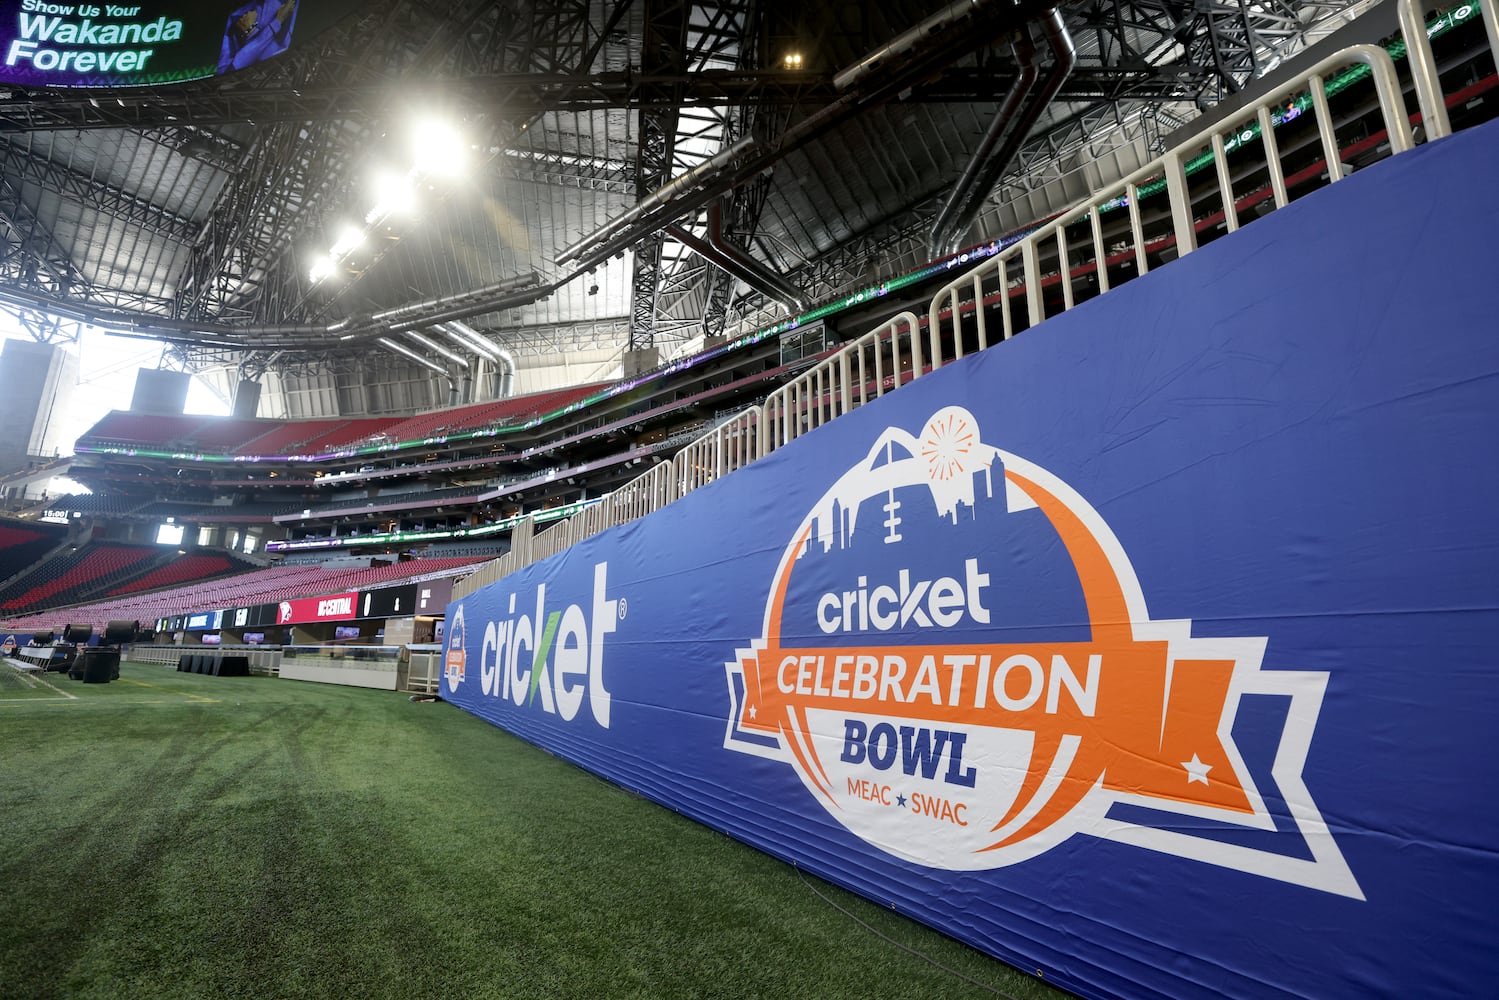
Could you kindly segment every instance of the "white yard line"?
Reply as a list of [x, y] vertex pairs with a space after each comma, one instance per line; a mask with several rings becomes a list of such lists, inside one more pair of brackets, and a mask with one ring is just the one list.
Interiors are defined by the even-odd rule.
[[[76, 700], [77, 696], [60, 689], [45, 679], [43, 674], [33, 674], [16, 668], [12, 665], [6, 664], [22, 681], [34, 689], [37, 685], [41, 685], [53, 691], [62, 698]], [[29, 701], [42, 700], [48, 699], [25, 699]]]

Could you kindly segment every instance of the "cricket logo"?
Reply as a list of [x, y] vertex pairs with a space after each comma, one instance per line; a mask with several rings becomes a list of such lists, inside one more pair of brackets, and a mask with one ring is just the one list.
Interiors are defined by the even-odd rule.
[[[890, 427], [808, 512], [783, 552], [766, 600], [762, 634], [726, 665], [731, 702], [724, 747], [788, 763], [811, 795], [847, 830], [884, 852], [918, 864], [949, 870], [985, 870], [1026, 862], [1079, 833], [1356, 898], [1362, 893], [1301, 778], [1328, 677], [1320, 672], [1260, 669], [1267, 637], [1195, 638], [1188, 620], [1152, 620], [1133, 567], [1110, 527], [1078, 493], [1044, 468], [982, 442], [976, 419], [961, 407], [945, 407], [916, 434]], [[1276, 748], [1247, 762], [1233, 735], [1240, 712], [1269, 712], [1273, 705], [1280, 727]], [[1034, 620], [1042, 607], [1067, 606], [1053, 621]], [[1246, 847], [1244, 828], [1273, 834]], [[1272, 785], [1272, 812], [1259, 785]]]

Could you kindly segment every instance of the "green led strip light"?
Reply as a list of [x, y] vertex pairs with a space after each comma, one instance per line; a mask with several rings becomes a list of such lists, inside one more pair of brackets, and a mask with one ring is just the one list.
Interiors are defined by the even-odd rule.
[[394, 532], [334, 538], [323, 538], [286, 542], [275, 541], [267, 543], [266, 552], [297, 552], [350, 547], [482, 538], [512, 529], [521, 522], [529, 519], [538, 525], [568, 517], [585, 508], [600, 502], [602, 498], [595, 498], [519, 515], [476, 527], [445, 530]]

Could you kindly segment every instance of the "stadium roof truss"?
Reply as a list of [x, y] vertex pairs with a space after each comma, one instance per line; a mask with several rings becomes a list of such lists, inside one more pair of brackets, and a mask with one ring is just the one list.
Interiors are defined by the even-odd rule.
[[[492, 0], [374, 0], [315, 39], [247, 71], [198, 83], [114, 90], [11, 90], [0, 102], [0, 300], [38, 340], [65, 339], [76, 322], [170, 341], [174, 360], [193, 371], [216, 366], [253, 378], [267, 371], [361, 371], [378, 338], [393, 338], [440, 370], [474, 352], [430, 332], [455, 319], [522, 356], [654, 347], [663, 359], [787, 313], [787, 302], [818, 302], [931, 260], [931, 225], [1021, 70], [1017, 61], [1047, 4], [906, 2], [810, 4], [776, 0], [539, 0], [525, 4]], [[1350, 19], [1365, 2], [1082, 1], [1058, 5], [1078, 59], [983, 205], [976, 232], [999, 233], [1061, 208], [1113, 165], [1123, 171], [1170, 132]], [[407, 123], [416, 114], [459, 122], [473, 160], [461, 180], [421, 182], [412, 213], [371, 213], [370, 174], [398, 157]], [[351, 225], [360, 242], [320, 275], [309, 265]]]

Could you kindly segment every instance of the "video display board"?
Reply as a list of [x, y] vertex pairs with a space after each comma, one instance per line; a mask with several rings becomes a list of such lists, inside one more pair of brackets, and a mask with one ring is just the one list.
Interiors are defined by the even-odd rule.
[[92, 3], [69, 0], [0, 0], [0, 83], [33, 87], [122, 87], [166, 84], [205, 78], [247, 68], [284, 52], [298, 40], [312, 37], [352, 8], [348, 0], [314, 0], [304, 12], [305, 0], [200, 0], [196, 2]]

